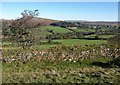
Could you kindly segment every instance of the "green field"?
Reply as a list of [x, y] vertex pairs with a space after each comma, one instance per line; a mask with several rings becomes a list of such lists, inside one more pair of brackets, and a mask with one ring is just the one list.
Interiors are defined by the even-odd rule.
[[[49, 49], [51, 47], [59, 45], [70, 45], [68, 46], [77, 45], [90, 45], [94, 44], [98, 45], [102, 44], [106, 44], [108, 42], [105, 40], [91, 40], [77, 39], [61, 39], [59, 40], [54, 40], [51, 42], [60, 42], [63, 44], [49, 44], [49, 43], [41, 45], [34, 46], [33, 48], [37, 48], [41, 50]], [[9, 45], [7, 47], [3, 47], [3, 49], [7, 48], [6, 49], [8, 48], [11, 49], [9, 48], [14, 49], [18, 49], [18, 47], [13, 46], [9, 46], [10, 42], [4, 42], [4, 45]]]
[[68, 29], [56, 26], [45, 26], [44, 29], [49, 30], [53, 30], [54, 33], [63, 33], [72, 32]]
[[116, 35], [100, 35], [100, 38], [111, 38], [115, 36]]
[[80, 28], [79, 29], [75, 29], [76, 32], [95, 32], [95, 30], [94, 29], [90, 29], [84, 28], [86, 29]]
[[[98, 35], [100, 39], [101, 38], [111, 38], [115, 36], [116, 35]], [[94, 34], [92, 35], [85, 36], [85, 38], [93, 38], [97, 35]]]
[[62, 39], [58, 40], [54, 40], [51, 42], [59, 42], [63, 44], [47, 44], [35, 46], [36, 47], [37, 47], [41, 50], [50, 49], [48, 48], [53, 47], [59, 45], [59, 46], [62, 45], [66, 45], [70, 46], [75, 45], [90, 45], [94, 44], [98, 45], [102, 44], [106, 44], [108, 42], [105, 40], [91, 40], [77, 39]]
[[86, 45], [95, 44], [99, 45], [102, 44], [106, 44], [108, 42], [105, 40], [91, 40], [77, 39], [64, 39], [60, 40], [54, 40], [54, 42], [62, 42], [63, 45]]

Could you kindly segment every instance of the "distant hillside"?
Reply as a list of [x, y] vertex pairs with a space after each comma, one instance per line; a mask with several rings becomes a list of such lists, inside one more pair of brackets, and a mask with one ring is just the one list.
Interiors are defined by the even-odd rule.
[[[49, 24], [56, 22], [60, 22], [57, 20], [48, 19], [36, 17], [32, 19], [31, 19], [25, 23], [29, 23], [28, 24], [33, 26], [38, 24], [41, 25], [51, 25]], [[13, 20], [0, 19], [0, 23], [1, 21], [3, 25], [5, 23], [11, 24], [13, 22], [11, 21], [15, 21]]]
[[[64, 21], [49, 19], [44, 18], [36, 17], [32, 19], [28, 21], [27, 20], [28, 25], [34, 26], [35, 25], [48, 25], [46, 26], [53, 24], [57, 22], [58, 23], [65, 22], [77, 22], [86, 24], [91, 25], [107, 25], [118, 26], [118, 22], [114, 22], [104, 21], [89, 21], [75, 20], [68, 20]], [[5, 23], [7, 22], [9, 24], [13, 21], [15, 20], [12, 20], [0, 19], [0, 22]], [[120, 26], [120, 21], [119, 24]], [[63, 24], [64, 24], [65, 23], [63, 23]], [[70, 24], [71, 23], [69, 23], [69, 24]]]
[[50, 25], [50, 24], [55, 22], [59, 22], [60, 21], [50, 19], [40, 18], [36, 17], [32, 19], [28, 22], [30, 22], [34, 24], [49, 25]]
[[66, 20], [66, 22], [78, 22], [87, 24], [92, 25], [109, 25], [116, 26], [120, 25], [120, 22], [115, 21], [111, 22], [113, 21], [88, 21], [76, 20]]
[[107, 25], [118, 26], [116, 25], [120, 24], [120, 22], [106, 22], [103, 21], [99, 22], [85, 22], [85, 24], [98, 25]]

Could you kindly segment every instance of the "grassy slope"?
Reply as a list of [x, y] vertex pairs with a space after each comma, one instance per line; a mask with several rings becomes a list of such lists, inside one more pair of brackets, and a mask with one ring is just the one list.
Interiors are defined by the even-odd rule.
[[65, 28], [60, 27], [56, 26], [45, 26], [44, 28], [48, 30], [53, 30], [53, 32], [58, 33], [64, 33], [71, 32], [71, 31]]
[[119, 70], [120, 70], [119, 68], [103, 68], [96, 66], [90, 64], [95, 61], [102, 62], [107, 62], [111, 60], [112, 59], [101, 59], [103, 58], [95, 60], [85, 60], [81, 62], [83, 63], [77, 62], [68, 62], [70, 61], [64, 62], [58, 61], [54, 62], [48, 61], [42, 61], [32, 60], [27, 62], [23, 62], [15, 61], [17, 62], [7, 63], [8, 64], [3, 63], [3, 82], [6, 83], [23, 83], [21, 82], [28, 83], [55, 83], [53, 82], [62, 83], [69, 83], [67, 82], [76, 83], [101, 83], [105, 82], [109, 83], [114, 82], [120, 82], [119, 79], [120, 77], [116, 75], [120, 74]]

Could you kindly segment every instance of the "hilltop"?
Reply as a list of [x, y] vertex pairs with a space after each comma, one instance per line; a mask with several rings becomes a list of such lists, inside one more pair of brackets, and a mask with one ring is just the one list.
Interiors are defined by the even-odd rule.
[[[64, 22], [72, 22], [70, 23], [75, 22], [77, 22], [86, 24], [91, 25], [105, 25], [118, 26], [119, 23], [120, 25], [120, 22], [114, 21], [91, 21], [77, 20], [64, 20]], [[43, 25], [51, 25], [52, 23], [61, 22], [63, 21], [61, 20], [56, 20], [44, 18], [38, 17], [34, 17], [36, 18], [33, 18], [26, 22], [29, 23], [27, 24], [32, 23], [32, 25], [38, 25], [36, 24]], [[9, 24], [14, 21], [13, 19], [9, 20], [5, 19], [0, 19], [0, 22], [5, 23], [3, 22], [7, 22]]]
[[[38, 25], [36, 24], [43, 25], [50, 25], [51, 23], [60, 22], [57, 20], [49, 19], [37, 17], [35, 17], [26, 22], [29, 23], [27, 24], [32, 23], [32, 25]], [[13, 19], [9, 20], [5, 19], [0, 19], [0, 22], [2, 22], [2, 24], [5, 23], [9, 24], [13, 22], [14, 20]]]

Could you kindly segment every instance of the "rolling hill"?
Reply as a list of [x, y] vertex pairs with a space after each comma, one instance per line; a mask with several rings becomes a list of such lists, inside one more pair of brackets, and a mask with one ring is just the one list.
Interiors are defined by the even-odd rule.
[[77, 20], [66, 20], [66, 22], [79, 22], [91, 25], [107, 25], [116, 26], [120, 25], [120, 22], [114, 21], [89, 21]]
[[[91, 25], [107, 25], [116, 26], [120, 25], [120, 22], [115, 21], [111, 22], [113, 21], [89, 21], [75, 20], [65, 20], [65, 22], [79, 22]], [[34, 17], [36, 18], [30, 19], [31, 20], [27, 21], [28, 25], [30, 23], [32, 23], [32, 25], [40, 24], [43, 25], [49, 25], [53, 23], [63, 21], [61, 20], [56, 20], [44, 18], [38, 17]], [[0, 22], [4, 23], [5, 22], [9, 23], [9, 24], [13, 21], [15, 21], [13, 19], [9, 20], [5, 19], [0, 19]]]
[[[35, 17], [31, 19], [26, 22], [28, 25], [32, 25], [32, 26], [40, 24], [38, 25], [51, 25], [49, 24], [56, 22], [60, 22], [57, 20], [48, 19], [44, 18]], [[3, 25], [4, 24], [7, 23], [8, 25], [12, 23], [14, 20], [13, 19], [11, 20], [4, 19], [0, 19], [0, 23], [1, 21]]]

